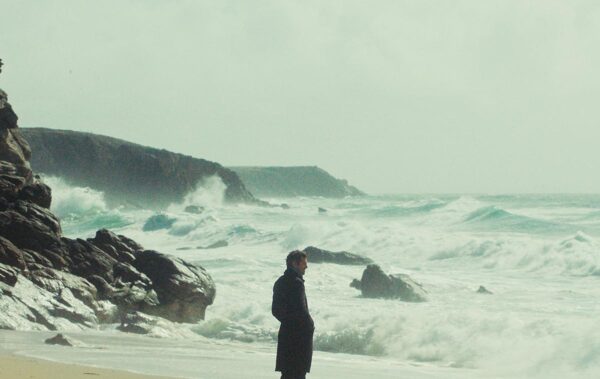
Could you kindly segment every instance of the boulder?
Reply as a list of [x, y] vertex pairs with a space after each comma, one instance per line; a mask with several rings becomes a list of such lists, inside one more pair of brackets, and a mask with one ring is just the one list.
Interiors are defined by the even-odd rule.
[[411, 279], [408, 275], [402, 274], [390, 275], [386, 275], [382, 269], [378, 265], [372, 264], [367, 266], [363, 272], [361, 280], [354, 279], [350, 285], [355, 288], [361, 290], [363, 297], [372, 298], [384, 298], [397, 299], [410, 302], [421, 302], [426, 301], [426, 292], [421, 285]]
[[476, 292], [480, 294], [493, 294], [492, 292], [487, 289], [483, 286], [480, 286]]
[[204, 268], [192, 265], [181, 259], [169, 256], [150, 250], [135, 253], [136, 258], [133, 264], [139, 271], [147, 275], [153, 283], [153, 287], [156, 292], [160, 305], [142, 308], [143, 312], [163, 317], [175, 322], [195, 322], [204, 319], [206, 307], [213, 303], [216, 291], [214, 282]]
[[53, 337], [49, 338], [44, 341], [46, 344], [55, 345], [70, 346], [70, 347], [83, 345], [82, 343], [64, 335], [59, 333]]
[[20, 250], [11, 242], [5, 238], [0, 236], [0, 262], [7, 265], [12, 266], [23, 271], [26, 267], [26, 262], [25, 258], [24, 253]]
[[206, 209], [203, 207], [194, 205], [190, 205], [185, 207], [184, 212], [190, 213], [193, 214], [200, 214]]
[[303, 250], [307, 255], [308, 261], [311, 263], [332, 263], [344, 265], [367, 265], [373, 263], [372, 259], [344, 251], [334, 252], [321, 249], [312, 246], [308, 246]]
[[220, 240], [218, 241], [206, 246], [200, 246], [197, 248], [202, 249], [214, 249], [219, 248], [226, 247], [229, 245], [227, 241], [225, 240]]

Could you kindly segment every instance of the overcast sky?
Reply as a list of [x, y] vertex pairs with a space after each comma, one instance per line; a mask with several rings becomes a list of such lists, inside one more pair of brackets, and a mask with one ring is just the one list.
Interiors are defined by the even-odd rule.
[[45, 1], [0, 0], [0, 55], [5, 64], [0, 83], [20, 117], [20, 127], [44, 127], [95, 132], [220, 162], [224, 165], [317, 165], [370, 193], [425, 193], [600, 192], [600, 1], [507, 0], [319, 1], [203, 1], [193, 0]]

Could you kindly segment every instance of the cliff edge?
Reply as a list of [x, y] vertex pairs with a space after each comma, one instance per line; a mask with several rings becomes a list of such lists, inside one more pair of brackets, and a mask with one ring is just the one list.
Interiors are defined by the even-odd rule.
[[337, 179], [324, 170], [316, 166], [299, 166], [297, 167], [228, 167], [232, 170], [236, 172], [249, 190], [255, 195], [259, 197], [284, 197], [307, 196], [318, 196], [332, 198], [340, 198], [348, 196], [361, 196], [365, 194], [356, 188], [348, 184], [347, 180]]
[[21, 132], [35, 153], [31, 160], [31, 165], [34, 170], [43, 174], [62, 177], [74, 185], [90, 187], [103, 192], [110, 202], [125, 203], [154, 208], [163, 208], [174, 202], [180, 202], [186, 194], [194, 190], [203, 177], [219, 176], [226, 186], [225, 200], [229, 202], [256, 202], [255, 198], [246, 188], [236, 173], [217, 163], [155, 148], [147, 147], [111, 137], [82, 132], [41, 128], [21, 128]]

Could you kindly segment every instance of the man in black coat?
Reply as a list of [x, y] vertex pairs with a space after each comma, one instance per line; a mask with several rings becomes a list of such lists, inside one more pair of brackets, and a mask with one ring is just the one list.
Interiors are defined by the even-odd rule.
[[307, 267], [307, 257], [305, 252], [296, 250], [289, 253], [286, 259], [287, 268], [283, 275], [275, 282], [273, 290], [272, 313], [281, 323], [278, 336], [276, 366], [275, 370], [282, 373], [281, 379], [304, 379], [311, 368], [313, 345], [314, 323], [309, 313], [304, 284], [303, 276]]

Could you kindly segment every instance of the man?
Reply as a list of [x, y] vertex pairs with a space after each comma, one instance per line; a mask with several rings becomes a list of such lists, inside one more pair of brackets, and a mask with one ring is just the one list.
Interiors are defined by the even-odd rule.
[[311, 368], [314, 327], [314, 322], [309, 313], [305, 291], [303, 276], [307, 267], [307, 256], [305, 252], [296, 250], [289, 253], [286, 259], [287, 268], [283, 275], [274, 284], [273, 292], [272, 313], [281, 323], [278, 336], [276, 366], [275, 370], [282, 373], [281, 379], [304, 379]]

